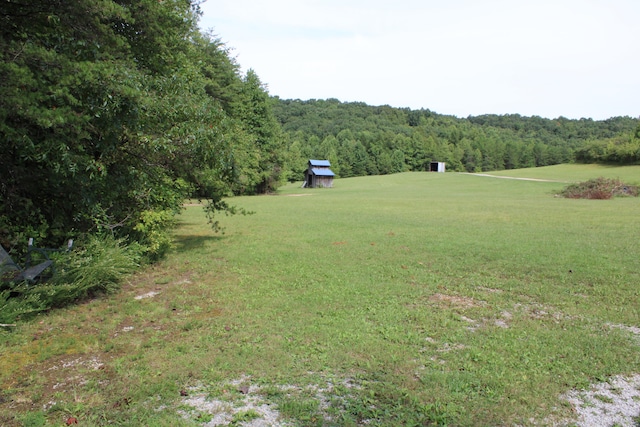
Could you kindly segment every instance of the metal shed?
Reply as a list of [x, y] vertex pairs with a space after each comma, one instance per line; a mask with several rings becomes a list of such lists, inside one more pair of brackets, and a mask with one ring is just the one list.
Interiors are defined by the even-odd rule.
[[431, 162], [430, 165], [429, 171], [432, 172], [440, 172], [444, 173], [445, 171], [445, 162]]
[[311, 159], [308, 163], [308, 167], [303, 187], [318, 188], [318, 187], [327, 188], [331, 188], [333, 184], [333, 179], [335, 175], [330, 168], [330, 162], [327, 160], [317, 160]]

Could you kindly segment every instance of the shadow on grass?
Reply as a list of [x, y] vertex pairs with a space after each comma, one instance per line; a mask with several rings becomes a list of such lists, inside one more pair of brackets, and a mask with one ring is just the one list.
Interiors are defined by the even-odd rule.
[[181, 252], [184, 251], [188, 251], [203, 248], [207, 242], [219, 242], [223, 240], [225, 236], [211, 235], [176, 235], [174, 238], [174, 242], [176, 250]]

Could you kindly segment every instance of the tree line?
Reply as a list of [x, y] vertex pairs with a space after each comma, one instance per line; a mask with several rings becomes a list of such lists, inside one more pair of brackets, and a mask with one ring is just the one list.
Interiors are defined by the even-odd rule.
[[447, 170], [474, 172], [545, 166], [576, 161], [616, 161], [630, 163], [640, 162], [640, 150], [626, 156], [593, 158], [585, 155], [585, 147], [617, 145], [628, 154], [633, 150], [627, 145], [615, 144], [610, 141], [628, 141], [637, 148], [639, 120], [628, 117], [616, 117], [601, 121], [588, 119], [572, 120], [562, 117], [551, 119], [514, 115], [486, 115], [464, 118], [438, 114], [427, 109], [415, 110], [385, 106], [370, 106], [363, 103], [343, 103], [335, 99], [321, 100], [285, 100], [277, 99], [274, 111], [288, 139], [291, 179], [301, 179], [308, 158], [325, 158], [331, 161], [333, 170], [341, 177], [395, 173], [405, 171], [426, 171], [433, 160], [447, 162]]

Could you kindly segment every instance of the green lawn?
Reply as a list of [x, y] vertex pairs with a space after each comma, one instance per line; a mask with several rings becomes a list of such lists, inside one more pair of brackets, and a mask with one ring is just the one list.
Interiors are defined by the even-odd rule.
[[638, 166], [608, 166], [592, 164], [593, 165], [584, 165], [567, 164], [563, 165], [558, 165], [529, 169], [507, 170], [493, 172], [486, 173], [497, 176], [524, 177], [529, 178], [577, 182], [599, 177], [612, 178], [618, 178], [629, 184], [640, 185], [640, 176]]
[[[297, 184], [286, 185], [277, 195], [233, 198], [232, 203], [256, 214], [223, 218], [225, 235], [211, 233], [200, 207], [187, 207], [176, 235], [176, 249], [166, 260], [134, 276], [121, 293], [44, 316], [0, 335], [1, 425], [59, 425], [69, 416], [77, 417], [83, 425], [205, 425], [226, 414], [228, 425], [242, 425], [271, 411], [291, 425], [494, 425], [533, 425], [571, 417], [571, 408], [559, 395], [617, 375], [640, 373], [639, 338], [620, 326], [640, 327], [638, 249], [640, 199], [573, 200], [556, 197], [563, 183], [501, 179], [466, 174], [408, 173], [386, 176], [337, 179], [332, 189], [303, 189]], [[505, 176], [574, 181], [604, 176], [640, 183], [640, 167], [615, 168], [567, 165], [498, 173]]]

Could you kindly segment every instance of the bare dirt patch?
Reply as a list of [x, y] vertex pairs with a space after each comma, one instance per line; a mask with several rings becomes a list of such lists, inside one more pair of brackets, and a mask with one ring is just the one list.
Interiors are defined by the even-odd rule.
[[483, 301], [478, 301], [472, 298], [460, 296], [450, 295], [437, 293], [428, 298], [430, 302], [451, 307], [466, 308], [471, 308], [484, 306], [487, 304]]
[[[269, 399], [269, 393], [265, 393], [265, 386], [251, 383], [251, 377], [245, 376], [240, 378], [213, 385], [222, 391], [216, 396], [212, 396], [204, 385], [194, 386], [183, 392], [184, 396], [182, 400], [183, 407], [190, 408], [180, 411], [181, 416], [187, 419], [194, 419], [200, 422], [204, 420], [203, 426], [208, 427], [227, 425], [241, 425], [249, 427], [285, 426], [292, 425], [284, 420], [276, 404]], [[305, 395], [317, 401], [320, 411], [325, 422], [332, 422], [331, 416], [326, 412], [330, 405], [330, 400], [335, 397], [335, 390], [336, 384], [331, 380], [327, 379], [327, 384], [317, 385], [312, 384], [307, 386], [287, 385], [271, 386], [290, 397]], [[339, 380], [339, 386], [349, 389], [361, 387], [349, 379]], [[239, 418], [246, 417], [248, 413], [251, 417], [239, 424]]]
[[144, 294], [138, 295], [134, 297], [135, 300], [139, 300], [149, 298], [151, 298], [159, 294], [161, 292], [157, 291], [151, 291]]

